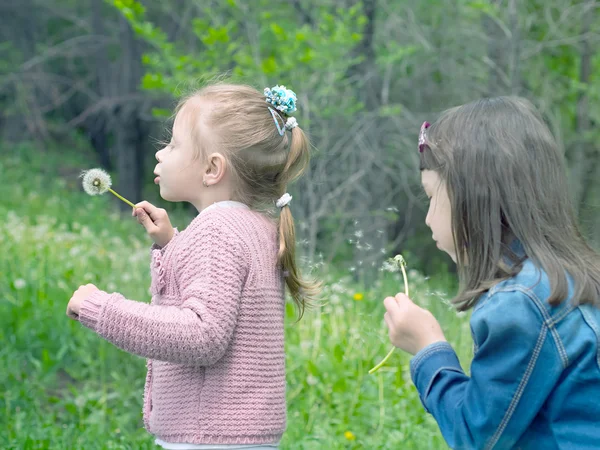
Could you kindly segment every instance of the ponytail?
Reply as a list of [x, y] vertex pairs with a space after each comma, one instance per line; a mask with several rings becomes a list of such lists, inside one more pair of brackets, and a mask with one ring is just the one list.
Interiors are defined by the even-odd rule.
[[[317, 300], [321, 290], [321, 282], [305, 279], [301, 275], [296, 260], [296, 244], [294, 220], [289, 206], [284, 204], [281, 208], [279, 223], [279, 241], [278, 262], [284, 272], [286, 284], [294, 302], [298, 308], [298, 321], [302, 318], [306, 307], [311, 305]], [[292, 137], [287, 162], [281, 175], [282, 195], [288, 183], [299, 177], [309, 164], [309, 144], [305, 134], [298, 126], [291, 130]]]
[[[220, 138], [220, 149], [228, 161], [235, 187], [232, 198], [254, 208], [262, 209], [284, 194], [289, 184], [300, 176], [308, 166], [310, 157], [309, 141], [295, 119], [289, 115], [295, 111], [296, 94], [282, 86], [277, 86], [262, 93], [249, 86], [221, 83], [210, 85], [195, 93], [181, 104], [179, 108], [191, 101], [189, 111], [195, 114], [196, 123], [200, 122], [200, 99], [210, 102], [210, 111], [201, 121]], [[296, 260], [295, 225], [288, 203], [289, 196], [277, 206], [281, 208], [278, 226], [279, 243], [277, 264], [284, 273], [287, 287], [301, 318], [306, 307], [316, 301], [321, 287], [319, 282], [302, 278]], [[201, 154], [204, 141], [197, 126], [193, 136], [195, 149]]]

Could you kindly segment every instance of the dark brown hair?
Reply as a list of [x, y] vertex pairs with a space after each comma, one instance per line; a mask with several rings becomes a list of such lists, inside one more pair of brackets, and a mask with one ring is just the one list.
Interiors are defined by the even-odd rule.
[[[550, 304], [557, 305], [569, 296], [566, 272], [572, 276], [575, 288], [573, 300], [575, 304], [590, 303], [600, 307], [600, 257], [584, 240], [579, 230], [568, 191], [565, 163], [558, 145], [540, 114], [528, 100], [515, 97], [501, 97], [480, 100], [448, 110], [425, 131], [426, 142], [420, 155], [420, 169], [436, 171], [447, 188], [452, 210], [452, 226], [460, 283], [459, 291], [453, 302], [460, 311], [473, 307], [479, 296], [500, 281], [510, 278], [520, 271], [525, 256], [548, 275], [551, 287]], [[510, 246], [517, 239], [526, 254], [520, 255]]]

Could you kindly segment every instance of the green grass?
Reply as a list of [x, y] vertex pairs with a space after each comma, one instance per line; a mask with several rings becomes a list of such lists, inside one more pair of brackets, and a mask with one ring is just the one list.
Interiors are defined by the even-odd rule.
[[[49, 155], [33, 156], [30, 151], [17, 149], [0, 161], [0, 244], [0, 430], [0, 449], [155, 449], [152, 438], [142, 429], [141, 406], [145, 369], [144, 360], [120, 351], [64, 315], [70, 294], [81, 284], [91, 282], [106, 290], [120, 292], [130, 298], [149, 302], [149, 240], [130, 216], [117, 214], [113, 200], [107, 197], [88, 197], [80, 191], [76, 177], [77, 168], [85, 168], [85, 156], [71, 160], [72, 169]], [[433, 419], [425, 413], [409, 377], [408, 356], [398, 351], [383, 370], [372, 376], [366, 372], [386, 355], [390, 347], [383, 321], [383, 298], [404, 288], [399, 274], [384, 273], [369, 287], [353, 283], [350, 274], [334, 268], [318, 268], [326, 283], [326, 305], [311, 311], [296, 325], [293, 307], [288, 304], [287, 343], [288, 425], [281, 449], [447, 449]], [[427, 279], [418, 272], [408, 271], [412, 297], [435, 314], [465, 364], [472, 355], [467, 317], [458, 317], [443, 301], [454, 281], [446, 274]], [[181, 215], [175, 216], [176, 225], [185, 226]], [[364, 294], [361, 301], [354, 300], [354, 293]], [[70, 176], [57, 177], [59, 168]]]

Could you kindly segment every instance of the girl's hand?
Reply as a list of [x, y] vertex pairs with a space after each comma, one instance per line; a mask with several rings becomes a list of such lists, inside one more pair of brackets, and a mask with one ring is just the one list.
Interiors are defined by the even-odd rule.
[[384, 304], [387, 311], [384, 318], [389, 330], [389, 338], [393, 345], [413, 355], [417, 353], [425, 347], [433, 343], [446, 340], [444, 335], [438, 322], [430, 312], [416, 305], [404, 293], [400, 293], [393, 297], [388, 297], [384, 300]]
[[170, 222], [167, 212], [163, 208], [158, 208], [146, 201], [138, 203], [132, 213], [132, 216], [136, 217], [139, 223], [144, 226], [148, 234], [158, 246], [163, 247], [171, 240], [174, 234], [174, 229]]
[[86, 284], [88, 285], [81, 286], [74, 292], [68, 304], [67, 309], [67, 316], [75, 320], [78, 320], [81, 305], [85, 299], [98, 289], [95, 285], [91, 284]]

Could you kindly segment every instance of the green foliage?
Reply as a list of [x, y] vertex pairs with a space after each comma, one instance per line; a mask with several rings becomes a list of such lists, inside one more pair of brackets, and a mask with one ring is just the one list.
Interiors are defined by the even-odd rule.
[[[82, 159], [49, 154], [43, 158], [24, 145], [0, 161], [1, 194], [0, 213], [5, 219], [0, 225], [0, 240], [4, 245], [0, 258], [0, 340], [5, 343], [0, 352], [0, 447], [4, 449], [154, 449], [151, 437], [141, 427], [141, 405], [145, 368], [143, 359], [122, 352], [65, 316], [66, 303], [79, 284], [91, 282], [108, 291], [117, 291], [133, 299], [148, 301], [148, 239], [132, 218], [114, 213], [108, 196], [90, 197], [83, 193], [75, 176], [64, 178], [59, 175], [68, 165], [77, 166]], [[389, 344], [383, 320], [382, 298], [401, 289], [402, 281], [398, 273], [382, 273], [377, 282], [367, 286], [356, 285], [349, 273], [333, 268], [318, 267], [325, 281], [326, 304], [308, 312], [298, 324], [292, 303], [286, 309], [286, 343], [288, 395], [288, 426], [281, 449], [428, 449], [446, 448], [432, 418], [426, 414], [410, 381], [407, 356], [398, 352], [379, 373], [371, 377], [366, 372], [388, 352]], [[447, 278], [425, 279], [419, 272], [409, 269], [412, 296], [438, 316], [465, 363], [470, 356], [468, 318], [458, 316], [445, 304], [451, 284]]]
[[[299, 94], [310, 95], [311, 102], [324, 104], [320, 110], [324, 116], [339, 114], [350, 115], [361, 109], [362, 105], [350, 96], [345, 99], [339, 95], [350, 88], [345, 76], [349, 68], [361, 61], [359, 57], [350, 56], [353, 48], [361, 39], [365, 21], [360, 4], [331, 13], [325, 7], [317, 8], [317, 21], [311, 25], [298, 23], [297, 14], [291, 5], [273, 8], [265, 1], [254, 3], [250, 11], [244, 4], [231, 1], [207, 8], [203, 17], [190, 20], [190, 28], [197, 40], [197, 48], [192, 52], [187, 52], [169, 41], [165, 33], [147, 19], [145, 9], [139, 2], [114, 0], [113, 4], [131, 24], [136, 33], [153, 48], [142, 57], [147, 71], [142, 82], [142, 88], [177, 96], [227, 72], [232, 80], [248, 82], [257, 86], [277, 84], [287, 84]], [[336, 97], [336, 102], [329, 107], [327, 100]]]

